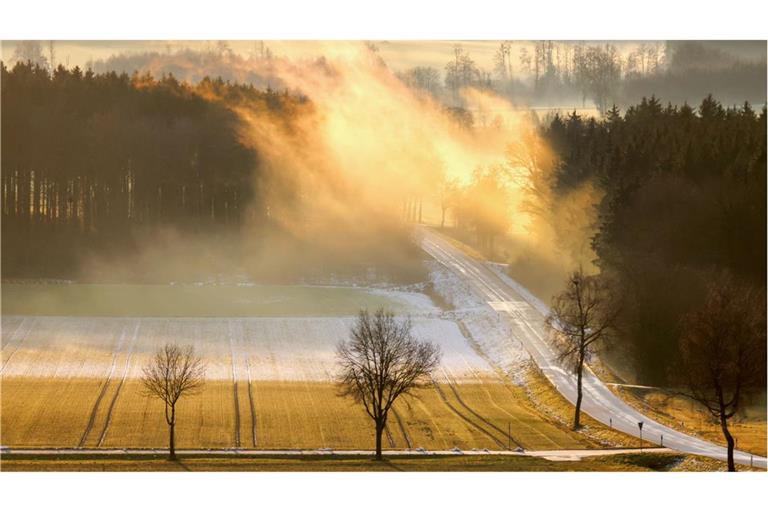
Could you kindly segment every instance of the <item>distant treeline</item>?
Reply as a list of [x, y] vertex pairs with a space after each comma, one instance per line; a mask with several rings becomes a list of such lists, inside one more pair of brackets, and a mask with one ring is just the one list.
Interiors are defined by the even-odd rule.
[[145, 228], [166, 225], [188, 232], [241, 225], [245, 217], [265, 217], [265, 207], [257, 199], [258, 155], [239, 140], [239, 119], [223, 102], [205, 98], [238, 95], [263, 103], [265, 109], [279, 109], [282, 103], [296, 99], [286, 95], [206, 78], [193, 87], [170, 76], [158, 80], [148, 75], [85, 72], [60, 66], [52, 73], [36, 64], [18, 63], [10, 70], [2, 64], [2, 256], [3, 276], [67, 276], [86, 253], [107, 248], [118, 250], [130, 246], [133, 235]]
[[[644, 41], [632, 43], [539, 40], [535, 41], [499, 41], [494, 52], [492, 68], [481, 67], [463, 46], [458, 44], [443, 66], [418, 66], [398, 71], [397, 76], [410, 88], [433, 97], [471, 124], [474, 113], [467, 111], [461, 90], [466, 87], [489, 90], [515, 104], [542, 107], [593, 106], [603, 113], [613, 104], [628, 108], [650, 94], [679, 105], [685, 102], [696, 102], [711, 93], [726, 105], [736, 105], [748, 101], [761, 107], [766, 101], [766, 49], [760, 41]], [[235, 52], [224, 40], [198, 50], [183, 49], [113, 55], [103, 60], [89, 61], [85, 66], [98, 73], [148, 71], [157, 76], [170, 75], [194, 84], [208, 76], [216, 76], [232, 82], [246, 83], [259, 88], [285, 89], [286, 85], [277, 71], [286, 61], [262, 44], [261, 54], [252, 51], [248, 56]], [[12, 57], [13, 61], [38, 63], [41, 67], [52, 67], [55, 57], [55, 42], [49, 41], [46, 49], [40, 41], [18, 41]], [[304, 64], [324, 66], [324, 57]], [[367, 43], [366, 48], [375, 54], [379, 51], [375, 44]]]
[[492, 91], [516, 104], [563, 106], [567, 104], [586, 106], [590, 104], [603, 113], [614, 104], [627, 107], [651, 95], [679, 104], [698, 100], [710, 93], [729, 105], [750, 101], [761, 106], [766, 103], [766, 61], [765, 50], [747, 58], [738, 58], [721, 50], [713, 42], [691, 41], [645, 42], [635, 46], [632, 52], [622, 54], [616, 44], [596, 42], [550, 41], [531, 41], [529, 47], [511, 42], [500, 42], [494, 55], [494, 70], [486, 70], [478, 66], [467, 51], [459, 45], [455, 48], [454, 58], [447, 63], [443, 73], [437, 68], [420, 66], [397, 73], [401, 80], [413, 89], [425, 92], [456, 108], [462, 108], [461, 88], [469, 86]]
[[706, 283], [723, 271], [764, 291], [766, 280], [766, 108], [757, 113], [748, 105], [725, 109], [710, 95], [697, 107], [663, 105], [653, 96], [628, 109], [623, 116], [615, 107], [602, 121], [585, 120], [576, 115], [556, 116], [543, 131], [560, 158], [553, 187], [560, 197], [593, 179], [605, 193], [598, 206], [599, 219], [593, 246], [603, 273], [613, 278], [625, 297], [621, 327], [621, 346], [635, 363], [642, 382], [663, 382], [668, 364], [675, 360], [680, 318], [704, 299]]

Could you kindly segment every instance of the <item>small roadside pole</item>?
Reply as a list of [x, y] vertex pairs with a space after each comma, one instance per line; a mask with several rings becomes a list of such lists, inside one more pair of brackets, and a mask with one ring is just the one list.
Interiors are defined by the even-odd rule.
[[609, 427], [612, 428], [612, 417], [609, 417]]
[[750, 467], [753, 467], [753, 455], [750, 455]]
[[643, 422], [639, 420], [638, 425], [640, 433], [640, 450], [642, 453], [643, 447], [643, 438], [642, 436]]
[[664, 447], [663, 434], [660, 435], [660, 440], [661, 440], [660, 444], [662, 448]]

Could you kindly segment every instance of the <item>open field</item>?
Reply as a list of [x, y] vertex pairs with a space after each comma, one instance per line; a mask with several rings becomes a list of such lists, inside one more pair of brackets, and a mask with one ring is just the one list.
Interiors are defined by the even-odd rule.
[[336, 286], [267, 285], [246, 283], [238, 284], [202, 284], [154, 285], [120, 284], [27, 284], [3, 283], [2, 288], [3, 315], [90, 316], [170, 317], [302, 316], [331, 316], [355, 314], [360, 308], [386, 307], [398, 312], [426, 310], [435, 310], [427, 298], [418, 294], [367, 288]]
[[594, 471], [724, 471], [725, 463], [673, 453], [639, 453], [585, 458], [578, 461], [551, 461], [543, 458], [526, 456], [479, 455], [420, 455], [391, 457], [381, 462], [372, 461], [368, 456], [335, 455], [267, 456], [233, 456], [219, 457], [208, 455], [183, 456], [178, 462], [169, 462], [163, 455], [103, 455], [58, 456], [28, 455], [3, 455], [0, 461], [0, 471], [483, 471], [487, 472], [504, 471], [559, 471], [563, 472]]
[[[529, 371], [528, 354], [512, 334], [508, 321], [481, 301], [451, 272], [432, 266], [430, 290], [441, 299], [436, 302], [419, 293], [385, 290], [321, 287], [232, 287], [255, 293], [246, 310], [227, 302], [213, 307], [232, 316], [194, 318], [173, 316], [215, 301], [225, 286], [187, 287], [211, 291], [211, 298], [199, 293], [190, 304], [174, 305], [165, 317], [100, 316], [101, 312], [112, 313], [119, 297], [99, 292], [106, 305], [100, 310], [81, 295], [72, 298], [80, 312], [94, 316], [37, 316], [5, 314], [2, 318], [1, 419], [0, 445], [12, 447], [165, 448], [168, 441], [161, 403], [144, 395], [138, 377], [153, 352], [167, 341], [193, 345], [207, 365], [207, 384], [201, 394], [183, 399], [178, 409], [177, 442], [178, 448], [336, 449], [370, 449], [374, 443], [372, 424], [360, 405], [338, 395], [334, 383], [336, 344], [347, 336], [361, 296], [385, 301], [398, 311], [412, 313], [415, 335], [438, 344], [444, 356], [432, 382], [396, 404], [383, 440], [385, 449], [467, 450], [480, 449], [506, 449], [545, 450], [637, 446], [637, 440], [585, 418], [585, 429], [575, 433], [569, 429], [572, 408], [540, 374]], [[189, 290], [166, 288], [151, 300], [181, 300]], [[137, 295], [128, 301], [131, 311], [141, 311], [142, 303]], [[280, 314], [267, 316], [274, 304]], [[342, 462], [340, 470], [358, 462]], [[491, 468], [485, 461], [477, 467]]]
[[[355, 317], [207, 318], [29, 317], [4, 316], [2, 320], [3, 360], [2, 375], [51, 378], [125, 376], [137, 379], [149, 357], [167, 341], [191, 346], [208, 364], [207, 378], [231, 381], [234, 373], [236, 379], [330, 381], [336, 369], [335, 352], [337, 343], [347, 336]], [[415, 317], [413, 321], [415, 334], [439, 345], [443, 353], [442, 366], [458, 380], [476, 380], [478, 374], [493, 373], [487, 361], [476, 353], [468, 343], [456, 322], [433, 317]]]
[[[424, 294], [405, 292], [309, 287], [255, 287], [278, 302], [284, 290], [303, 290], [299, 301], [281, 303], [279, 311], [307, 316], [204, 317], [32, 316], [4, 315], [2, 319], [2, 445], [17, 447], [166, 447], [167, 431], [160, 402], [144, 396], [138, 379], [151, 354], [167, 341], [192, 345], [206, 363], [208, 383], [201, 394], [183, 400], [178, 411], [177, 442], [178, 448], [317, 448], [352, 449], [369, 448], [374, 444], [371, 422], [360, 406], [338, 395], [333, 383], [336, 344], [348, 335], [359, 294], [396, 303], [413, 315], [414, 333], [439, 345], [443, 355], [435, 381], [398, 403], [386, 431], [385, 448], [496, 449], [509, 445], [533, 449], [577, 448], [588, 446], [579, 437], [546, 421], [505, 374], [523, 357], [521, 346], [509, 346], [508, 333], [490, 318], [496, 314], [490, 309], [460, 318], [444, 317]], [[72, 297], [79, 312], [112, 312], [107, 304], [103, 309], [81, 296]], [[327, 301], [325, 312], [344, 312], [348, 316], [314, 316], [315, 301]], [[109, 303], [120, 289], [99, 288], [100, 298]], [[167, 287], [156, 298], [171, 299], [176, 287]], [[137, 296], [127, 302], [134, 311], [144, 307]], [[206, 286], [215, 299], [224, 287]], [[346, 295], [343, 301], [333, 300], [340, 290]], [[147, 288], [151, 296], [158, 288]]]
[[[238, 414], [235, 414], [235, 393], [232, 381], [209, 381], [202, 393], [182, 400], [178, 408], [177, 443], [178, 448], [349, 449], [370, 449], [374, 442], [372, 424], [361, 407], [347, 398], [338, 396], [335, 386], [328, 382], [294, 381], [263, 381], [237, 381]], [[16, 447], [103, 447], [159, 448], [167, 446], [167, 430], [160, 401], [143, 396], [139, 382], [134, 379], [104, 387], [104, 382], [96, 379], [52, 379], [5, 377], [2, 383], [2, 445]], [[579, 436], [551, 424], [531, 407], [523, 395], [505, 383], [489, 381], [481, 384], [452, 384], [437, 382], [398, 402], [395, 415], [389, 420], [385, 447], [399, 449], [507, 449], [507, 428], [512, 436], [511, 447], [521, 446], [527, 450], [569, 449], [590, 447]]]

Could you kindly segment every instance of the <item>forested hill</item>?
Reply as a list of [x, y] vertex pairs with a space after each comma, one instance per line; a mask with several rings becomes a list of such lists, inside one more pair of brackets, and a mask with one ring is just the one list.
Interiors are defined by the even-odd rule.
[[51, 74], [37, 65], [18, 63], [11, 70], [2, 64], [2, 276], [63, 277], [75, 273], [78, 260], [86, 254], [108, 249], [118, 251], [131, 248], [136, 233], [148, 227], [169, 226], [186, 233], [241, 226], [246, 217], [257, 220], [265, 217], [265, 206], [260, 202], [258, 191], [258, 154], [239, 139], [239, 118], [218, 98], [244, 97], [268, 110], [279, 110], [285, 103], [305, 101], [298, 97], [205, 78], [194, 87], [169, 76], [157, 79], [147, 75], [86, 72], [60, 67]]
[[707, 283], [725, 271], [744, 283], [765, 290], [766, 274], [766, 108], [757, 113], [748, 105], [725, 109], [710, 95], [697, 107], [664, 105], [652, 97], [622, 113], [613, 108], [602, 121], [586, 120], [574, 115], [554, 118], [544, 131], [560, 159], [553, 185], [561, 198], [592, 179], [605, 193], [597, 206], [599, 219], [593, 244], [602, 272], [615, 278], [624, 298], [623, 341], [644, 382], [662, 382], [669, 363], [675, 360], [680, 318], [703, 299]]

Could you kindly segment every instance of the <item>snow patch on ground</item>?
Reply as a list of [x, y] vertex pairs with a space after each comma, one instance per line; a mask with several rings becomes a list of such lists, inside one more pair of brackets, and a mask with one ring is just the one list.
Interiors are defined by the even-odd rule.
[[[208, 319], [186, 318], [2, 317], [2, 332], [4, 359], [9, 362], [3, 370], [3, 376], [53, 377], [57, 378], [102, 377], [108, 375], [113, 364], [122, 369], [131, 352], [128, 377], [141, 377], [141, 369], [157, 349], [167, 342], [192, 345], [208, 366], [207, 379], [230, 380], [234, 366], [240, 380], [249, 372], [253, 380], [331, 381], [337, 370], [335, 357], [337, 343], [347, 338], [355, 317], [212, 318]], [[414, 335], [439, 345], [443, 355], [439, 375], [449, 374], [458, 381], [473, 381], [480, 374], [493, 374], [491, 366], [470, 347], [456, 323], [446, 319], [413, 317]]]
[[429, 261], [428, 266], [434, 291], [448, 303], [452, 305], [454, 309], [445, 313], [442, 317], [453, 319], [463, 330], [468, 342], [476, 353], [485, 359], [493, 367], [502, 371], [517, 383], [522, 383], [525, 364], [530, 360], [530, 356], [523, 346], [521, 340], [516, 340], [513, 336], [509, 317], [493, 310], [489, 304], [476, 294], [468, 284], [445, 266], [435, 261]]
[[455, 319], [463, 323], [471, 340], [488, 361], [492, 362], [493, 366], [499, 369], [517, 384], [524, 383], [524, 367], [530, 360], [530, 356], [520, 341], [515, 339], [512, 334], [509, 320], [495, 312], [479, 314], [475, 313], [470, 315], [464, 314]]
[[429, 278], [435, 292], [439, 295], [456, 310], [482, 310], [487, 308], [487, 303], [474, 293], [467, 283], [453, 272], [437, 261], [431, 260], [425, 263], [429, 271]]

